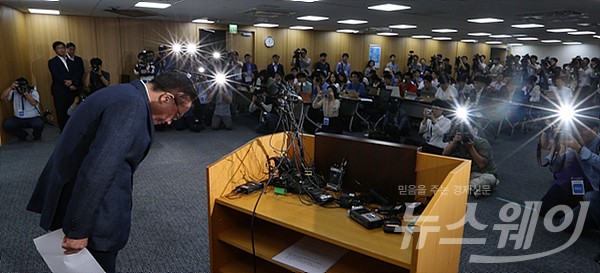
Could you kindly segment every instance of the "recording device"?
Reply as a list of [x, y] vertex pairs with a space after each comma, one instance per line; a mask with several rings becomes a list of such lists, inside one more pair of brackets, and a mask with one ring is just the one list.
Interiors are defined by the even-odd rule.
[[372, 229], [377, 228], [383, 226], [383, 220], [380, 216], [361, 206], [358, 206], [348, 210], [348, 215], [351, 219], [355, 221], [364, 227], [368, 229]]
[[391, 218], [386, 218], [383, 222], [383, 229], [385, 233], [395, 233], [395, 234], [404, 232], [403, 231], [402, 225], [402, 221], [397, 217], [389, 217]]
[[92, 71], [96, 73], [98, 73], [100, 70], [100, 66], [98, 65], [92, 65]]
[[257, 191], [262, 189], [264, 186], [262, 183], [253, 181], [249, 181], [251, 182], [248, 182], [235, 188], [234, 192], [241, 194], [250, 194]]
[[426, 108], [426, 110], [425, 110], [427, 115], [430, 115], [432, 113], [432, 109], [428, 108]]
[[473, 134], [466, 128], [464, 124], [459, 125], [454, 127], [454, 129], [443, 135], [443, 142], [451, 142], [454, 138], [455, 134], [459, 132], [461, 133], [462, 143], [467, 143], [473, 140], [474, 138]]
[[340, 164], [334, 163], [334, 165], [330, 167], [330, 177], [325, 187], [330, 190], [337, 192], [341, 190], [341, 186], [343, 182], [343, 178], [345, 171], [346, 166], [348, 161], [344, 158]]
[[316, 187], [306, 187], [306, 192], [313, 201], [317, 204], [322, 206], [331, 202], [335, 200], [335, 198], [330, 194], [320, 188]]

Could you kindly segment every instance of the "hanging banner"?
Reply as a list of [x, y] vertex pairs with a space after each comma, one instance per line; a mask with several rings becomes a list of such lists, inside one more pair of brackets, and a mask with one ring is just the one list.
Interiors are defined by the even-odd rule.
[[375, 69], [379, 70], [380, 69], [381, 55], [381, 45], [375, 44], [370, 44], [369, 47], [369, 60], [373, 60], [375, 63]]

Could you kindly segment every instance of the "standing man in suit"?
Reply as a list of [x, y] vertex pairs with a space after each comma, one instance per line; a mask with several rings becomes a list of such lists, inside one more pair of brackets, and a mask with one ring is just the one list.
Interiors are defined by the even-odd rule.
[[280, 62], [279, 64], [280, 57], [278, 54], [274, 54], [272, 57], [273, 62], [267, 66], [267, 70], [271, 78], [275, 78], [275, 74], [280, 74], [283, 78], [284, 74], [284, 68], [282, 64]]
[[124, 247], [128, 239], [131, 225], [132, 179], [135, 171], [148, 152], [154, 135], [154, 124], [168, 123], [181, 117], [191, 106], [191, 102], [197, 95], [192, 82], [183, 72], [169, 72], [161, 74], [148, 84], [138, 80], [131, 83], [110, 86], [89, 96], [72, 115], [41, 175], [27, 207], [30, 211], [41, 213], [40, 226], [46, 230], [55, 230], [61, 228], [65, 235], [62, 245], [66, 254], [74, 254], [87, 247], [92, 254], [106, 272], [115, 272], [115, 264], [118, 251]]
[[244, 83], [248, 85], [252, 85], [254, 79], [253, 78], [254, 74], [258, 72], [258, 70], [256, 64], [252, 62], [252, 55], [248, 53], [244, 56], [245, 61], [242, 67], [242, 79]]
[[73, 76], [74, 84], [77, 88], [78, 95], [83, 91], [83, 76], [85, 71], [84, 66], [83, 59], [80, 57], [75, 55], [76, 49], [76, 45], [72, 42], [66, 43], [67, 53], [67, 63]]
[[73, 75], [70, 71], [71, 69], [68, 63], [68, 58], [66, 54], [66, 47], [64, 43], [60, 41], [53, 42], [53, 49], [57, 55], [48, 61], [48, 67], [52, 76], [51, 94], [53, 95], [57, 118], [57, 122], [60, 129], [62, 131], [67, 121], [68, 117], [67, 112], [74, 99], [77, 94], [77, 87]]

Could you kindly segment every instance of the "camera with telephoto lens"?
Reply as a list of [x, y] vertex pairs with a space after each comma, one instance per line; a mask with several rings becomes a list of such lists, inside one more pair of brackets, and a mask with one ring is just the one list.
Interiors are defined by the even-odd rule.
[[460, 132], [461, 136], [461, 141], [463, 144], [473, 140], [475, 138], [474, 137], [470, 131], [466, 127], [466, 125], [458, 125], [460, 126], [456, 126], [451, 130], [443, 135], [443, 142], [451, 142], [454, 138], [456, 134]]
[[100, 66], [98, 65], [92, 65], [92, 71], [96, 73], [100, 71]]
[[301, 52], [300, 48], [298, 48], [294, 50], [293, 54], [293, 58], [300, 58]]

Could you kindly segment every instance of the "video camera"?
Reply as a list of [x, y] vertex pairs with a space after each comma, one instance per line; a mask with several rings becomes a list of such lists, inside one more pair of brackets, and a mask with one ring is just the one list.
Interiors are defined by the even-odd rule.
[[301, 54], [301, 50], [300, 48], [296, 48], [293, 53], [293, 58], [300, 58]]

